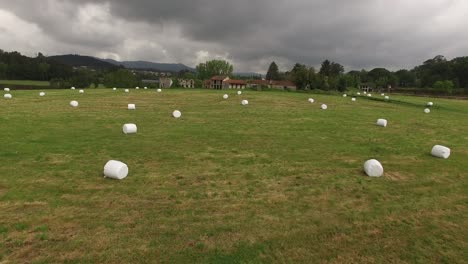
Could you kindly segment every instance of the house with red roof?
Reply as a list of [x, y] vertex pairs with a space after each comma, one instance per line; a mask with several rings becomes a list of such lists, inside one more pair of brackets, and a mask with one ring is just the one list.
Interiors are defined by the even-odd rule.
[[251, 80], [253, 81], [249, 81], [248, 86], [249, 88], [253, 88], [260, 89], [264, 87], [272, 89], [287, 90], [293, 90], [293, 91], [297, 90], [297, 87], [293, 82], [289, 81], [285, 81], [265, 80]]
[[213, 76], [211, 79], [205, 82], [205, 86], [206, 88], [215, 89], [245, 89], [247, 85], [247, 82], [243, 80], [237, 80], [231, 79], [227, 76]]

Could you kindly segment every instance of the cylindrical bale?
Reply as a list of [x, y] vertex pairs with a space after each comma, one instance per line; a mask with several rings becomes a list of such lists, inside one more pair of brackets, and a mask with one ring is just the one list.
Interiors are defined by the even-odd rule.
[[450, 148], [440, 145], [437, 145], [433, 146], [431, 153], [433, 156], [446, 159], [450, 156], [450, 152], [451, 152]]
[[6, 99], [11, 99], [12, 97], [12, 95], [10, 94], [5, 94], [4, 97]]
[[430, 113], [431, 112], [429, 108], [425, 108], [424, 111], [426, 114]]
[[106, 177], [120, 180], [125, 178], [128, 174], [128, 167], [125, 163], [118, 161], [114, 160], [110, 160], [105, 164], [104, 169], [104, 177]]
[[365, 91], [362, 93], [365, 95], [368, 93]]
[[433, 102], [429, 102], [428, 101], [427, 106], [433, 106]]
[[243, 104], [244, 106], [249, 104], [248, 100], [242, 100], [241, 102], [242, 106]]
[[116, 91], [118, 89], [115, 87], [111, 90]]
[[380, 177], [382, 176], [384, 171], [383, 167], [379, 161], [374, 159], [373, 159], [366, 161], [364, 164], [364, 170], [367, 175], [371, 177]]
[[139, 88], [140, 87], [136, 87], [137, 91]]
[[384, 96], [385, 100], [389, 100], [389, 96], [385, 96], [385, 98]]
[[74, 90], [75, 90], [75, 87], [72, 87], [69, 89]]
[[70, 104], [72, 107], [78, 107], [79, 103], [76, 101], [71, 101]]
[[343, 94], [343, 97], [347, 97], [347, 94]]
[[134, 104], [128, 104], [128, 110], [135, 110], [136, 109], [136, 105]]
[[241, 91], [237, 91], [237, 94], [240, 95], [243, 93]]
[[129, 93], [129, 89], [125, 89], [124, 91], [125, 93]]
[[361, 93], [359, 92], [357, 92], [357, 95], [361, 95]]
[[162, 89], [157, 89], [157, 92], [162, 92]]
[[383, 94], [382, 92], [381, 96], [385, 96], [384, 92]]
[[40, 92], [39, 95], [40, 96], [42, 97], [45, 96], [45, 92]]
[[369, 97], [371, 97], [373, 95], [369, 93], [369, 94], [366, 95]]
[[388, 122], [387, 121], [386, 119], [378, 119], [376, 124], [380, 126], [386, 127]]
[[174, 110], [172, 114], [174, 118], [180, 118], [181, 116], [181, 112], [178, 110]]
[[325, 104], [322, 104], [321, 107], [321, 109], [325, 110], [329, 107]]
[[356, 101], [356, 98], [352, 97], [354, 98], [350, 99], [354, 102]]
[[134, 124], [130, 124], [130, 123], [128, 124], [124, 124], [122, 129], [124, 134], [130, 134], [137, 133], [137, 126]]
[[223, 97], [223, 99], [228, 99], [229, 97], [229, 95], [228, 94], [224, 94]]
[[10, 88], [4, 88], [4, 91], [9, 92], [10, 90]]
[[147, 88], [148, 87], [144, 87], [145, 91]]
[[84, 93], [84, 90], [81, 89], [80, 91], [79, 89], [79, 93]]
[[310, 98], [307, 100], [311, 103], [314, 103], [316, 101], [312, 98]]

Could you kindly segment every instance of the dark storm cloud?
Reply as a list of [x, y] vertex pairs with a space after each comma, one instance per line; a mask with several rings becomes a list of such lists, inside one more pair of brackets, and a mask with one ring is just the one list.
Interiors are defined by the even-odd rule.
[[73, 1], [69, 0], [25, 1], [0, 1], [0, 8], [10, 11], [21, 19], [37, 25], [48, 36], [56, 41], [57, 50], [64, 50], [63, 46], [83, 52], [88, 51], [91, 55], [108, 54], [127, 59], [143, 59], [165, 61], [171, 60], [193, 65], [203, 59], [214, 57], [225, 57], [233, 62], [238, 70], [250, 70], [265, 71], [272, 59], [289, 68], [295, 62], [318, 66], [324, 59], [330, 59], [346, 65], [348, 70], [383, 66], [389, 68], [411, 67], [435, 55], [460, 56], [468, 54], [468, 35], [461, 33], [468, 22], [468, 4], [461, 0], [417, 0], [413, 1], [351, 0], [320, 1], [314, 0], [255, 0], [221, 1], [217, 0], [135, 1], [118, 0], [110, 1]]

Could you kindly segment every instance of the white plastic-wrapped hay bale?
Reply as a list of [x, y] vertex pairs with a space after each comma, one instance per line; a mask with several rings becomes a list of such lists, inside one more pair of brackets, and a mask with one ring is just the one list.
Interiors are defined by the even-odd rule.
[[451, 152], [450, 148], [440, 145], [434, 145], [431, 152], [432, 156], [433, 156], [446, 159], [450, 156], [450, 152]]
[[45, 96], [45, 92], [40, 92], [39, 95], [40, 96], [42, 97]]
[[72, 87], [69, 89], [74, 90], [75, 90], [75, 87]]
[[237, 91], [237, 94], [240, 95], [243, 93], [241, 91]]
[[322, 104], [321, 107], [322, 110], [325, 110], [329, 107], [325, 104]]
[[380, 177], [382, 176], [384, 171], [383, 167], [379, 161], [375, 159], [373, 159], [366, 161], [364, 164], [364, 170], [366, 174], [370, 177]]
[[81, 93], [84, 93], [84, 90], [80, 89], [79, 92], [79, 93], [83, 94]]
[[4, 88], [5, 93], [6, 92], [9, 92], [10, 90], [10, 88]]
[[425, 108], [424, 111], [426, 114], [430, 113], [431, 112], [429, 108]]
[[12, 95], [10, 94], [5, 94], [4, 97], [6, 99], [11, 99], [12, 97]]
[[134, 104], [128, 104], [128, 110], [135, 110], [136, 109], [136, 105]]
[[115, 87], [111, 90], [116, 91], [118, 89]]
[[376, 124], [379, 126], [381, 126], [386, 127], [388, 122], [387, 121], [386, 119], [378, 119]]
[[343, 94], [343, 97], [347, 97], [347, 94]]
[[429, 102], [428, 101], [427, 106], [431, 106], [429, 107], [433, 106], [433, 102]]
[[157, 89], [158, 94], [159, 93], [162, 92], [162, 89]]
[[70, 106], [74, 107], [78, 107], [79, 103], [78, 102], [73, 100], [73, 101], [70, 102]]
[[114, 160], [110, 160], [105, 164], [104, 169], [104, 177], [116, 179], [120, 180], [125, 178], [128, 174], [128, 167], [125, 163], [118, 161]]
[[134, 89], [138, 89], [136, 90], [140, 89], [138, 86]]
[[381, 93], [381, 96], [385, 96], [385, 94], [383, 93]]
[[385, 96], [384, 98], [385, 100], [389, 100], [389, 96]]
[[361, 93], [359, 92], [357, 92], [357, 95], [361, 95]]
[[124, 91], [125, 93], [129, 93], [129, 89], [125, 89]]
[[137, 133], [137, 128], [136, 124], [128, 123], [130, 124], [124, 124], [122, 129], [124, 134], [132, 134]]
[[314, 103], [316, 101], [312, 98], [310, 98], [307, 100], [311, 103]]
[[143, 88], [146, 90], [149, 88], [145, 87]]
[[369, 93], [369, 94], [366, 95], [369, 97], [371, 97], [373, 95]]
[[228, 99], [229, 97], [229, 95], [228, 94], [224, 94], [223, 97], [223, 99]]
[[365, 91], [362, 93], [365, 95], [368, 93]]
[[242, 100], [241, 102], [242, 106], [243, 104], [244, 106], [249, 104], [248, 100]]
[[356, 101], [356, 98], [352, 97], [354, 98], [350, 99], [354, 102]]
[[180, 118], [181, 116], [181, 112], [178, 110], [174, 110], [172, 114], [174, 118]]

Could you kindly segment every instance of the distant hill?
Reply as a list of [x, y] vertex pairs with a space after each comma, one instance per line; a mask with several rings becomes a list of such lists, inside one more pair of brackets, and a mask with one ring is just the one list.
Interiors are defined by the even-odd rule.
[[104, 69], [113, 68], [117, 66], [113, 64], [96, 58], [95, 57], [78, 55], [74, 54], [69, 54], [67, 55], [63, 55], [49, 56], [48, 58], [59, 62], [68, 65], [76, 67], [85, 66], [91, 68], [97, 68]]
[[182, 70], [193, 71], [194, 73], [195, 69], [179, 63], [157, 63], [145, 61], [118, 61], [110, 59], [102, 59], [102, 61], [113, 64], [114, 65], [121, 65], [129, 69], [147, 69], [165, 72], [178, 72]]

